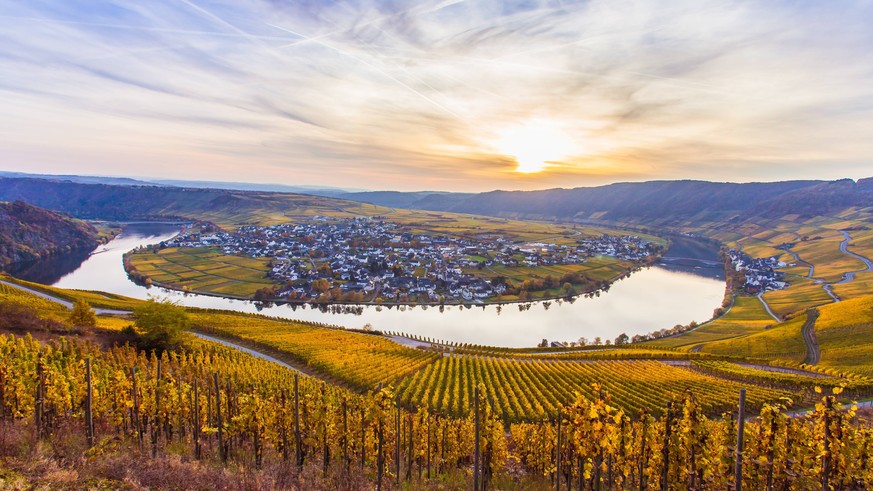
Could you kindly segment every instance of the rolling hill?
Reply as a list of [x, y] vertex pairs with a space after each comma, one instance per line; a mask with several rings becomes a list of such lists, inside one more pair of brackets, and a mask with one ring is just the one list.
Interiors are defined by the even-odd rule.
[[789, 181], [766, 183], [726, 183], [686, 180], [612, 184], [604, 186], [532, 191], [494, 191], [476, 194], [454, 193], [420, 193], [370, 192], [345, 194], [340, 197], [387, 206], [401, 206], [417, 209], [458, 212], [508, 217], [589, 220], [673, 225], [684, 222], [713, 222], [733, 220], [756, 216], [781, 216], [789, 213], [804, 214], [821, 214], [844, 208], [873, 206], [873, 179], [869, 178], [857, 182], [847, 179], [832, 181]]

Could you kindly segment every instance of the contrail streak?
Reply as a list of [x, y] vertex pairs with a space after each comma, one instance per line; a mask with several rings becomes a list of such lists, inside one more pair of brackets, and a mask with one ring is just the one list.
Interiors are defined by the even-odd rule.
[[287, 28], [268, 23], [266, 24], [270, 26], [282, 30], [318, 44], [350, 58], [378, 72], [389, 79], [445, 112], [460, 120], [464, 120], [460, 115], [418, 90], [395, 77], [383, 69], [371, 63], [364, 59], [349, 52], [322, 41], [311, 38]]
[[[397, 12], [375, 18], [360, 24], [353, 26], [357, 28], [368, 26], [380, 22], [384, 20], [393, 18], [403, 14], [408, 14], [414, 17], [420, 15], [434, 13], [453, 5], [466, 2], [468, 0], [446, 0], [434, 6], [417, 12], [412, 9], [402, 12]], [[288, 48], [317, 41], [335, 35], [350, 31], [353, 28], [344, 28], [302, 39], [302, 40], [280, 46], [278, 48]]]
[[[100, 27], [112, 29], [152, 32], [162, 32], [174, 34], [226, 37], [240, 37], [240, 34], [214, 31], [201, 31], [149, 26], [141, 26], [121, 24], [101, 23], [34, 17], [8, 16], [0, 15], [0, 19], [40, 22], [48, 24], [75, 25], [94, 27]], [[250, 37], [265, 40], [288, 41], [287, 37], [255, 35], [249, 34]]]

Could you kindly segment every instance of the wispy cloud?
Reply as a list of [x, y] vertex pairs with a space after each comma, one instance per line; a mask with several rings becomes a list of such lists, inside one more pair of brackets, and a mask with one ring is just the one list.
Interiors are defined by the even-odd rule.
[[[537, 1], [464, 0], [323, 2], [311, 0], [156, 0], [148, 2], [36, 0], [6, 3], [0, 16], [0, 143], [2, 168], [48, 172], [143, 175], [224, 180], [256, 180], [378, 188], [478, 190], [586, 185], [626, 179], [695, 178], [730, 180], [862, 177], [873, 155], [873, 30], [873, 4], [865, 1], [807, 2], [732, 2], [720, 0], [655, 2], [641, 0]], [[499, 143], [535, 121], [546, 121], [571, 140], [564, 155], [535, 174], [517, 174], [515, 157]]]

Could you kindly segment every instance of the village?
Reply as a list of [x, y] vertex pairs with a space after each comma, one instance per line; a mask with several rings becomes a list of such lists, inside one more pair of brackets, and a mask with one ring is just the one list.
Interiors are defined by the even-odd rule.
[[366, 302], [379, 298], [390, 301], [461, 302], [479, 303], [502, 294], [513, 285], [500, 275], [488, 274], [494, 268], [533, 267], [584, 263], [590, 256], [610, 256], [629, 261], [641, 261], [658, 252], [657, 246], [636, 236], [603, 235], [579, 240], [573, 245], [559, 245], [551, 243], [514, 243], [494, 233], [474, 239], [437, 235], [414, 234], [381, 217], [334, 218], [316, 217], [308, 223], [242, 227], [232, 233], [202, 229], [193, 229], [163, 243], [161, 247], [209, 248], [220, 249], [223, 254], [270, 259], [269, 277], [279, 285], [270, 296], [291, 301], [331, 300]]
[[747, 293], [756, 294], [774, 290], [780, 290], [785, 288], [789, 285], [784, 279], [784, 273], [775, 270], [790, 266], [776, 257], [760, 258], [752, 258], [741, 251], [729, 248], [728, 255], [735, 271], [743, 273], [745, 279], [743, 287]]

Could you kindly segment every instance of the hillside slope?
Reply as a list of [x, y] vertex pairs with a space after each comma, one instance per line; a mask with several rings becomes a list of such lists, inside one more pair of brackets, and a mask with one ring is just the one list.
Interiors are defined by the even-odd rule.
[[[873, 377], [873, 294], [818, 307], [818, 316], [814, 321], [815, 340], [821, 353], [820, 366]], [[748, 335], [704, 344], [701, 351], [707, 353], [766, 358], [772, 358], [802, 362], [807, 351], [801, 328], [808, 319], [808, 315], [800, 315], [788, 321], [778, 324], [772, 328]]]
[[605, 186], [533, 191], [495, 191], [477, 194], [453, 193], [400, 193], [376, 192], [347, 194], [342, 197], [387, 206], [403, 206], [417, 209], [527, 218], [549, 218], [630, 222], [643, 222], [649, 224], [672, 225], [689, 221], [717, 222], [754, 216], [781, 216], [789, 213], [804, 214], [820, 214], [850, 207], [873, 206], [873, 182], [869, 179], [857, 181], [845, 179], [836, 181], [789, 181], [766, 183], [729, 183], [685, 180], [611, 184]]
[[297, 215], [331, 214], [352, 215], [369, 215], [381, 213], [384, 209], [352, 201], [298, 194], [197, 188], [181, 188], [157, 186], [126, 186], [78, 183], [60, 180], [21, 178], [0, 178], [0, 200], [21, 200], [42, 207], [66, 213], [79, 218], [111, 220], [204, 219], [228, 227], [243, 224], [269, 224], [287, 221]]
[[90, 249], [98, 244], [98, 231], [88, 224], [20, 201], [0, 203], [0, 267], [4, 268], [14, 263], [29, 261], [52, 255], [79, 249]]

